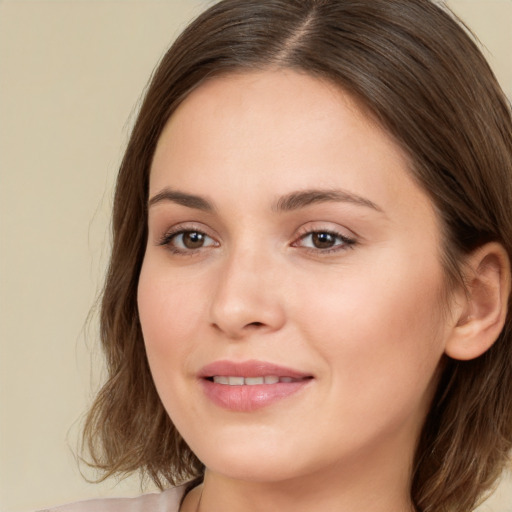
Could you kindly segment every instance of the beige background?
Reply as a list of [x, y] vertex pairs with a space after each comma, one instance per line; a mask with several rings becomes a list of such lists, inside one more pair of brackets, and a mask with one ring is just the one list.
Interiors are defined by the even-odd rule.
[[[85, 330], [88, 311], [98, 293], [108, 250], [108, 227], [113, 179], [128, 135], [136, 105], [149, 74], [173, 37], [206, 2], [195, 0], [140, 1], [43, 1], [6, 0], [0, 3], [0, 343], [0, 511], [18, 512], [85, 497], [138, 494], [139, 488], [134, 480], [115, 487], [113, 482], [97, 485], [87, 484], [80, 475], [71, 449], [76, 446], [79, 421], [101, 372], [101, 362], [96, 354], [91, 361], [90, 350], [95, 348], [95, 321]], [[512, 97], [512, 0], [454, 0], [449, 2], [478, 34], [507, 93]], [[508, 479], [486, 509], [495, 512], [512, 512], [512, 485]]]

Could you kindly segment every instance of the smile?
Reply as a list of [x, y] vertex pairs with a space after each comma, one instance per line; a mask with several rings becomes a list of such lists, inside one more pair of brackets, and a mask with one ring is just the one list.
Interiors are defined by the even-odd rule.
[[233, 386], [241, 386], [245, 385], [249, 386], [258, 385], [297, 382], [305, 379], [301, 379], [290, 377], [267, 376], [255, 377], [229, 376], [211, 376], [211, 381], [218, 384]]
[[198, 375], [205, 397], [216, 406], [232, 412], [250, 412], [268, 407], [277, 402], [281, 402], [286, 399], [309, 387], [314, 380], [314, 376], [303, 371], [274, 364], [269, 362], [253, 360], [243, 362], [222, 360], [209, 364], [201, 369]]

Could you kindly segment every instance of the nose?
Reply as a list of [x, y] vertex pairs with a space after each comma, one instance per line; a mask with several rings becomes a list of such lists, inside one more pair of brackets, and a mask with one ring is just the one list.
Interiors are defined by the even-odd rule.
[[212, 326], [230, 339], [237, 340], [242, 339], [255, 332], [264, 333], [277, 331], [285, 324], [285, 311], [278, 276], [278, 269], [272, 263], [269, 258], [264, 258], [259, 251], [239, 251], [226, 258], [216, 280], [216, 286], [212, 297], [210, 314]]

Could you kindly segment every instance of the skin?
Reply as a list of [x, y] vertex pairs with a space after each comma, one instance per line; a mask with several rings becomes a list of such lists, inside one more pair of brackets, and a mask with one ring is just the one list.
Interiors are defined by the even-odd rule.
[[[216, 78], [200, 86], [180, 105], [160, 136], [151, 171], [148, 243], [140, 277], [138, 296], [140, 318], [152, 374], [162, 402], [184, 439], [207, 467], [204, 487], [188, 495], [182, 510], [195, 510], [201, 492], [201, 510], [245, 511], [411, 511], [409, 493], [411, 466], [415, 445], [435, 387], [439, 363], [456, 325], [451, 306], [442, 301], [445, 279], [440, 260], [440, 227], [430, 200], [409, 175], [410, 162], [402, 150], [348, 94], [330, 84], [294, 71], [272, 70]], [[297, 369], [314, 377], [301, 391], [265, 408], [250, 412], [233, 412], [217, 406], [206, 397], [197, 374], [204, 365], [223, 359], [242, 361], [257, 359]], [[283, 211], [278, 208], [280, 198], [311, 189], [352, 194], [348, 197], [318, 201]], [[329, 248], [315, 246], [312, 233], [332, 232], [353, 241], [348, 244], [335, 235]], [[162, 197], [170, 190], [204, 198], [212, 208], [206, 211], [201, 203]], [[203, 245], [191, 250], [184, 244], [183, 232], [203, 232]]]

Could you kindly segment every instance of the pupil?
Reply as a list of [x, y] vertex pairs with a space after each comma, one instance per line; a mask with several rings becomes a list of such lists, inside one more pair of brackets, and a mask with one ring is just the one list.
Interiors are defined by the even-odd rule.
[[332, 234], [328, 233], [314, 233], [313, 236], [313, 243], [316, 248], [329, 248], [333, 246], [335, 241], [335, 238]]
[[188, 232], [183, 235], [183, 243], [186, 247], [190, 249], [194, 249], [202, 247], [204, 243], [204, 236], [202, 233], [194, 232]]

